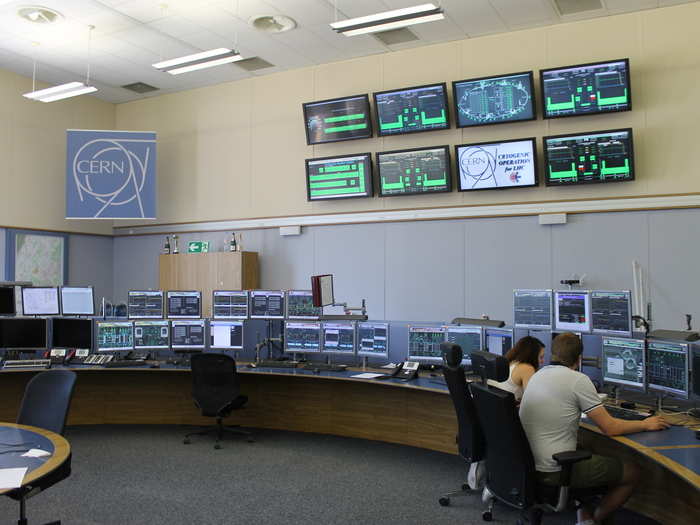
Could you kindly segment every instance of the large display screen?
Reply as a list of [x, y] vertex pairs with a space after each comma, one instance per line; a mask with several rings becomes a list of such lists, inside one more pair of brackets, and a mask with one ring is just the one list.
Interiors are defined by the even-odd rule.
[[631, 93], [628, 58], [619, 60], [540, 70], [541, 92], [545, 118], [552, 118], [631, 110]]
[[379, 136], [394, 135], [416, 132], [446, 129], [450, 128], [446, 83], [438, 84], [374, 93], [375, 108], [377, 119]]
[[306, 160], [307, 201], [358, 197], [370, 197], [373, 193], [371, 173], [371, 153], [369, 153], [338, 157], [330, 157]]
[[538, 185], [536, 162], [536, 147], [534, 138], [529, 138], [492, 143], [480, 143], [455, 146], [455, 152], [459, 178], [459, 191], [469, 191], [487, 189], [499, 189], [518, 187], [529, 187]]
[[58, 288], [54, 287], [22, 287], [22, 306], [24, 315], [57, 315], [60, 313], [59, 304], [59, 297]]
[[545, 180], [547, 186], [629, 181], [634, 180], [634, 164], [632, 130], [628, 129], [543, 137], [545, 160]]
[[536, 116], [534, 102], [533, 73], [530, 71], [500, 76], [495, 76], [452, 82], [453, 89], [457, 128], [509, 122], [533, 120]]
[[449, 151], [449, 146], [439, 146], [437, 147], [377, 153], [377, 159], [380, 196], [408, 195], [413, 194], [450, 192], [452, 187], [451, 182]]
[[95, 314], [94, 305], [93, 288], [90, 286], [86, 287], [60, 287], [61, 308], [63, 315], [84, 315], [91, 316]]
[[323, 143], [365, 138], [370, 138], [372, 134], [371, 121], [368, 96], [366, 94], [314, 102], [304, 103], [303, 108], [307, 141], [308, 145]]
[[552, 323], [553, 313], [552, 304], [553, 290], [523, 289], [516, 289], [513, 296], [514, 308], [514, 326], [517, 328], [526, 328], [543, 330], [552, 328]]

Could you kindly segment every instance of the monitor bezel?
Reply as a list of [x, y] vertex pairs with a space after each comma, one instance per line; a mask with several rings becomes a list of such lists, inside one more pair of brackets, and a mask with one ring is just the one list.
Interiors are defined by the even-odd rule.
[[[95, 352], [126, 352], [134, 350], [134, 322], [130, 320], [124, 321], [117, 321], [97, 320], [95, 324], [96, 324], [94, 331], [95, 341]], [[112, 325], [116, 324], [121, 325], [129, 325], [131, 329], [132, 337], [132, 344], [130, 347], [110, 348], [100, 348], [99, 343], [99, 329], [102, 324], [108, 324]]]
[[[167, 319], [202, 319], [202, 292], [199, 290], [167, 290], [166, 293], [166, 302], [164, 306]], [[171, 293], [194, 293], [198, 294], [199, 301], [198, 308], [198, 313], [196, 316], [190, 315], [171, 315], [169, 308], [169, 301]]]
[[313, 307], [315, 308], [319, 308], [320, 312], [319, 316], [293, 316], [289, 314], [289, 297], [290, 293], [304, 292], [304, 294], [308, 293], [308, 296], [311, 298], [313, 306], [313, 294], [312, 290], [303, 290], [296, 289], [292, 290], [285, 290], [285, 319], [294, 320], [311, 320], [309, 321], [319, 320], [323, 313], [323, 307]]
[[[633, 334], [632, 313], [632, 294], [631, 290], [590, 290], [591, 316], [591, 333], [599, 335], [603, 335], [617, 337], [626, 337], [631, 338]], [[627, 296], [629, 306], [627, 319], [629, 328], [629, 331], [624, 332], [611, 330], [597, 329], [593, 327], [593, 295], [596, 293], [625, 293]]]
[[[248, 290], [212, 290], [212, 315], [211, 319], [216, 320], [244, 320], [249, 319], [250, 309], [250, 294]], [[220, 316], [215, 314], [215, 297], [218, 292], [232, 293], [240, 293], [242, 297], [244, 294], [246, 298], [246, 317], [238, 316]]]
[[[575, 289], [573, 290], [554, 290], [553, 299], [553, 318], [554, 323], [551, 331], [559, 333], [571, 332], [583, 334], [587, 334], [591, 333], [591, 311], [590, 290], [581, 290]], [[584, 327], [564, 326], [559, 324], [558, 317], [558, 307], [557, 294], [570, 294], [575, 293], [586, 294], [587, 298], [585, 305], [587, 306], [588, 314], [588, 326]]]
[[[286, 312], [286, 294], [284, 290], [268, 290], [258, 289], [254, 290], [249, 290], [249, 319], [264, 319], [281, 320], [285, 319]], [[285, 303], [282, 306], [282, 314], [279, 316], [271, 316], [265, 315], [261, 316], [257, 315], [253, 315], [252, 306], [254, 292], [272, 292], [276, 293], [278, 292], [282, 295], [282, 299]]]
[[[450, 329], [466, 329], [474, 332], [478, 330], [479, 334], [479, 350], [482, 351], [484, 347], [484, 327], [477, 325], [470, 325], [466, 324], [462, 325], [448, 324], [443, 325], [445, 329], [445, 341], [449, 343], [449, 335]], [[463, 348], [463, 358], [461, 362], [464, 365], [471, 365], [471, 358], [469, 355], [469, 358]]]
[[[284, 326], [284, 345], [283, 352], [286, 353], [300, 354], [309, 353], [320, 354], [323, 346], [322, 337], [322, 331], [323, 327], [321, 321], [309, 321], [295, 320], [293, 321], [285, 321]], [[317, 349], [300, 349], [288, 348], [288, 343], [289, 339], [287, 335], [288, 327], [289, 324], [301, 324], [318, 325], [319, 340]]]
[[11, 302], [12, 312], [4, 313], [0, 312], [0, 318], [13, 317], [17, 315], [17, 308], [16, 306], [17, 302], [16, 285], [8, 286], [3, 286], [5, 285], [1, 286], [0, 285], [0, 289], [6, 289], [11, 290], [12, 300]]
[[91, 341], [90, 346], [86, 349], [92, 351], [95, 336], [94, 323], [94, 319], [89, 319], [74, 317], [67, 317], [62, 316], [58, 317], [52, 317], [51, 324], [51, 334], [50, 341], [51, 343], [50, 348], [58, 348], [63, 349], [76, 348], [83, 348], [81, 347], [72, 347], [59, 345], [55, 345], [54, 336], [54, 324], [57, 320], [59, 321], [64, 320], [84, 322], [90, 326], [90, 335], [89, 340]]
[[[22, 314], [25, 316], [61, 316], [61, 306], [60, 291], [58, 286], [21, 286], [22, 304]], [[56, 312], [51, 312], [29, 313], [26, 312], [24, 290], [27, 289], [52, 289], [56, 290], [57, 310]]]
[[[391, 150], [391, 151], [376, 152], [375, 156], [376, 160], [376, 183], [378, 186], [377, 196], [381, 197], [390, 197], [419, 196], [436, 194], [449, 193], [453, 192], [453, 178], [450, 154], [450, 145], [439, 145], [433, 146], [404, 149]], [[396, 193], [386, 194], [382, 192], [381, 172], [380, 165], [382, 156], [391, 154], [406, 153], [417, 151], [425, 151], [440, 149], [445, 150], [447, 171], [447, 189], [437, 191], [400, 193]]]
[[[129, 290], [127, 296], [127, 319], [163, 319], [166, 307], [165, 301], [166, 303], [165, 292], [162, 290]], [[133, 316], [130, 311], [129, 304], [129, 299], [132, 294], [157, 294], [160, 293], [161, 299], [161, 306], [160, 316], [156, 317], [148, 316]]]
[[[338, 155], [325, 157], [311, 158], [305, 159], [305, 172], [307, 195], [307, 202], [326, 201], [332, 201], [348, 199], [365, 198], [370, 198], [374, 196], [374, 179], [373, 175], [374, 167], [371, 152], [361, 153], [346, 155]], [[366, 194], [346, 195], [339, 197], [328, 197], [312, 198], [310, 186], [309, 162], [340, 159], [344, 159], [359, 156], [366, 156], [367, 158], [369, 169], [367, 176], [366, 187]]]
[[[372, 138], [374, 133], [372, 119], [372, 113], [368, 93], [340, 97], [337, 97], [318, 101], [314, 101], [302, 103], [302, 107], [305, 130], [306, 142], [308, 146], [320, 144], [325, 144], [339, 142], [343, 142], [351, 140], [359, 140]], [[368, 135], [359, 137], [343, 138], [317, 142], [311, 142], [307, 122], [307, 107], [311, 105], [337, 102], [354, 98], [364, 98], [367, 107]]]
[[[553, 330], [554, 326], [554, 289], [513, 289], [513, 327], [518, 328], [536, 330]], [[540, 325], [516, 323], [515, 300], [515, 296], [517, 292], [548, 292], [550, 299], [550, 321], [549, 325]]]
[[651, 350], [651, 344], [656, 342], [685, 346], [685, 372], [686, 376], [685, 387], [685, 392], [679, 392], [674, 389], [660, 385], [653, 384], [650, 379], [648, 373], [648, 366], [647, 367], [647, 374], [646, 381], [648, 390], [651, 391], [663, 393], [679, 399], [690, 399], [690, 377], [689, 364], [690, 350], [691, 344], [665, 339], [658, 339], [650, 338], [647, 343], [647, 353], [646, 357], [648, 365], [649, 359], [649, 353]]
[[[61, 315], [66, 316], [95, 316], [95, 311], [94, 288], [91, 284], [88, 286], [59, 286], [59, 299], [60, 303]], [[92, 308], [90, 313], [83, 313], [85, 312], [78, 313], [66, 312], [64, 305], [63, 296], [63, 290], [67, 288], [68, 289], [75, 289], [90, 290]]]
[[[330, 321], [322, 323], [321, 334], [321, 353], [325, 354], [342, 355], [354, 356], [357, 355], [357, 323], [354, 321], [344, 321]], [[341, 325], [348, 324], [352, 326], [353, 342], [353, 347], [351, 351], [344, 351], [330, 348], [326, 349], [326, 342], [325, 338], [326, 328], [327, 325], [337, 325], [337, 324]]]
[[[166, 319], [149, 319], [140, 319], [133, 321], [134, 331], [133, 339], [134, 343], [134, 349], [137, 350], [144, 349], [161, 350], [165, 350], [170, 349], [170, 336], [171, 334], [170, 321]], [[138, 324], [146, 325], [150, 324], [161, 325], [165, 324], [168, 328], [168, 342], [166, 346], [154, 346], [150, 345], [144, 346], [136, 346], [136, 338], [135, 331]]]
[[[173, 350], [205, 350], [207, 346], [207, 341], [206, 320], [202, 318], [197, 319], [195, 318], [176, 318], [171, 321], [170, 334], [170, 348]], [[177, 345], [173, 344], [173, 328], [175, 324], [196, 325], [201, 325], [203, 332], [203, 345]]]
[[[621, 337], [614, 335], [603, 335], [601, 339], [601, 374], [603, 382], [618, 386], [626, 390], [631, 390], [641, 392], [646, 392], [647, 382], [647, 346], [646, 339]], [[615, 339], [623, 341], [631, 341], [642, 342], [643, 346], [643, 374], [642, 385], [636, 384], [631, 384], [623, 380], [606, 378], [605, 373], [606, 368], [603, 363], [605, 358], [604, 353], [605, 339]]]
[[410, 354], [410, 335], [412, 330], [416, 328], [421, 329], [434, 329], [443, 333], [443, 342], [447, 340], [447, 332], [445, 324], [433, 325], [409, 324], [407, 327], [407, 340], [406, 344], [407, 354], [406, 361], [415, 361], [433, 364], [439, 364], [443, 362], [442, 356], [415, 356]]
[[[585, 116], [624, 112], [632, 110], [632, 91], [629, 58], [621, 58], [612, 60], [598, 61], [587, 63], [564, 66], [543, 69], [539, 69], [540, 104], [542, 108], [542, 114], [544, 120]], [[577, 113], [565, 115], [559, 115], [547, 116], [546, 95], [544, 89], [544, 74], [555, 71], [585, 67], [596, 66], [600, 66], [616, 62], [624, 62], [626, 66], [625, 71], [628, 90], [628, 108], [602, 111], [598, 111], [586, 113]]]
[[[451, 129], [450, 111], [449, 102], [449, 96], [446, 82], [435, 83], [381, 91], [377, 92], [373, 92], [374, 114], [377, 124], [377, 136], [380, 137], [407, 135], [417, 133], [437, 131], [442, 131]], [[434, 87], [442, 87], [445, 104], [445, 109], [446, 123], [445, 127], [428, 129], [422, 129], [406, 131], [402, 131], [397, 133], [382, 133], [379, 115], [379, 107], [377, 97], [379, 96], [398, 93], [412, 90], [428, 88]]]
[[[239, 351], [244, 349], [245, 335], [245, 324], [243, 319], [210, 319], [208, 323], [208, 336], [207, 340], [209, 349], [218, 350]], [[241, 346], [218, 346], [213, 344], [211, 329], [214, 324], [219, 324], [240, 325], [241, 329]]]
[[[49, 342], [49, 335], [48, 318], [44, 317], [8, 317], [4, 316], [0, 319], [0, 323], [5, 322], [34, 322], [43, 323], [44, 329], [44, 342], [43, 346], [7, 346], [2, 348], [6, 350], [44, 350], [49, 348], [48, 344]], [[1, 345], [5, 341], [0, 341]]]

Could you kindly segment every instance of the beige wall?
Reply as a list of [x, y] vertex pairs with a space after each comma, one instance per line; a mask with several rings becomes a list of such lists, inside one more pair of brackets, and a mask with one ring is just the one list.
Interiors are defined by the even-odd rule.
[[87, 96], [46, 104], [25, 99], [20, 94], [33, 90], [31, 79], [0, 69], [0, 160], [0, 226], [89, 233], [109, 234], [112, 230], [112, 221], [69, 221], [65, 219], [65, 193], [66, 129], [113, 129], [115, 124], [115, 105]]
[[[145, 129], [158, 131], [159, 223], [188, 222], [355, 211], [518, 202], [538, 202], [585, 198], [617, 197], [700, 192], [695, 151], [700, 141], [700, 53], [700, 34], [695, 23], [700, 19], [700, 3], [679, 6], [430, 46], [286, 72], [118, 105], [116, 111], [117, 129]], [[538, 188], [422, 196], [362, 199], [333, 202], [306, 203], [304, 159], [309, 157], [434, 145], [464, 143], [534, 136], [539, 138], [551, 134], [620, 128], [634, 127], [636, 182], [565, 188]], [[421, 84], [528, 70], [538, 69], [629, 56], [632, 70], [633, 112], [449, 130], [313, 146], [306, 146], [301, 107], [302, 102]]]

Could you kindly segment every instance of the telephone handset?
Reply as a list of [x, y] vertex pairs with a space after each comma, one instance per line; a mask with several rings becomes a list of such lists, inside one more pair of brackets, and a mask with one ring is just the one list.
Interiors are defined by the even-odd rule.
[[66, 358], [67, 350], [60, 348], [52, 348], [45, 354], [45, 358], [50, 358], [52, 365], [62, 365]]
[[84, 363], [86, 358], [90, 355], [90, 349], [80, 349], [80, 348], [71, 351], [66, 360], [67, 362], [80, 363]]
[[399, 365], [392, 375], [396, 378], [401, 380], [408, 381], [414, 379], [418, 377], [418, 373], [419, 363], [416, 361], [405, 361]]

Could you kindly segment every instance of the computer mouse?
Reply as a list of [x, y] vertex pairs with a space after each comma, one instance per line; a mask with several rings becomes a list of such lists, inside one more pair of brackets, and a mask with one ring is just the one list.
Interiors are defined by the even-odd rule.
[[160, 364], [158, 363], [154, 363], [150, 365], [150, 368], [160, 368]]

